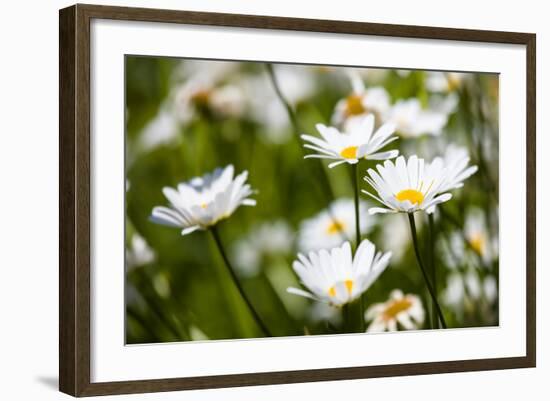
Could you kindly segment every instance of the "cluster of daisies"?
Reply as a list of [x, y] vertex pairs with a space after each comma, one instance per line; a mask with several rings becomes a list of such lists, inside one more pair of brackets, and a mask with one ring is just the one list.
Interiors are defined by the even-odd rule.
[[[349, 165], [361, 174], [365, 184], [361, 190], [364, 200], [337, 199], [325, 210], [302, 223], [297, 240], [301, 251], [291, 265], [303, 288], [289, 287], [287, 293], [308, 298], [338, 309], [361, 299], [371, 286], [391, 263], [392, 251], [380, 251], [367, 237], [376, 214], [402, 213], [411, 215], [418, 212], [432, 214], [440, 204], [452, 199], [452, 191], [463, 186], [465, 180], [477, 171], [477, 167], [469, 165], [469, 155], [465, 149], [450, 145], [445, 153], [428, 161], [413, 154], [405, 157], [392, 147], [396, 140], [425, 133], [438, 134], [447, 122], [447, 113], [435, 109], [425, 110], [416, 99], [405, 99], [392, 105], [385, 89], [376, 87], [366, 89], [360, 76], [350, 74], [352, 92], [336, 104], [330, 126], [317, 124], [318, 135], [301, 135], [304, 148], [311, 152], [304, 158], [328, 160], [328, 168]], [[183, 236], [198, 230], [210, 230], [223, 220], [229, 218], [241, 206], [255, 206], [254, 191], [247, 182], [248, 171], [236, 175], [234, 166], [230, 165], [180, 184], [175, 188], [164, 187], [163, 191], [169, 206], [156, 206], [150, 216], [153, 222], [179, 228]], [[390, 292], [387, 302], [372, 304], [364, 313], [365, 322], [369, 323], [366, 331], [377, 331], [420, 328], [424, 321], [424, 310], [419, 296], [396, 289]], [[433, 85], [459, 85], [461, 76], [448, 75], [445, 82], [434, 80]], [[377, 166], [364, 171], [357, 168], [364, 160], [377, 161]], [[288, 233], [279, 241], [284, 245], [292, 234]], [[249, 259], [258, 264], [258, 258], [251, 254]]]

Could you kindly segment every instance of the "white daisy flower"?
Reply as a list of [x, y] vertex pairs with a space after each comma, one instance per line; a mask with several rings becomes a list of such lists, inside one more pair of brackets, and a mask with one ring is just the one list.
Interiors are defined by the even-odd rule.
[[320, 302], [312, 303], [308, 310], [307, 315], [308, 320], [314, 323], [323, 322], [328, 322], [336, 326], [340, 325], [342, 322], [342, 315], [338, 309], [333, 307], [326, 303]]
[[[405, 255], [409, 247], [411, 240], [411, 236], [409, 224], [399, 214], [387, 214], [378, 218], [380, 218], [378, 225], [380, 228], [381, 242], [385, 249], [392, 252], [392, 260], [394, 263], [400, 261]], [[416, 223], [419, 228], [423, 223], [423, 219], [419, 219]]]
[[139, 139], [141, 147], [145, 150], [151, 150], [161, 145], [170, 143], [176, 140], [179, 132], [180, 124], [174, 113], [169, 110], [166, 106], [162, 106], [156, 116], [147, 123], [140, 134]]
[[383, 121], [393, 123], [396, 128], [396, 133], [404, 137], [417, 137], [423, 134], [435, 135], [439, 135], [447, 123], [448, 117], [446, 113], [440, 112], [433, 110], [423, 110], [420, 101], [413, 97], [412, 99], [400, 100], [395, 103], [384, 116]]
[[[265, 72], [251, 76], [247, 76], [239, 82], [245, 91], [251, 118], [260, 124], [265, 128], [263, 139], [275, 144], [285, 143], [292, 137], [292, 133], [289, 129], [291, 122], [286, 109], [275, 91], [269, 75]], [[280, 65], [273, 65], [274, 73], [279, 87], [285, 99], [294, 106], [312, 96], [317, 88], [312, 69], [307, 67]]]
[[[300, 226], [298, 238], [298, 243], [299, 249], [303, 252], [307, 252], [336, 247], [341, 245], [344, 241], [355, 238], [355, 207], [353, 199], [339, 199], [332, 202], [327, 209], [322, 211], [311, 218], [303, 221]], [[360, 228], [361, 234], [366, 234], [372, 227], [373, 219], [363, 218], [360, 221]], [[360, 216], [367, 216], [367, 203], [359, 202]]]
[[398, 138], [391, 135], [395, 132], [393, 124], [384, 124], [373, 135], [375, 122], [374, 117], [371, 113], [370, 115], [350, 120], [345, 132], [341, 132], [334, 127], [328, 127], [322, 124], [317, 124], [316, 127], [322, 138], [302, 134], [301, 138], [308, 142], [304, 147], [319, 152], [316, 154], [310, 154], [305, 156], [305, 158], [316, 158], [336, 160], [329, 164], [329, 169], [344, 163], [355, 164], [362, 158], [373, 160], [383, 160], [397, 157], [398, 150], [383, 151], [378, 152], [384, 147]]
[[190, 121], [198, 109], [207, 108], [214, 112], [215, 114], [228, 117], [238, 117], [242, 115], [246, 109], [246, 100], [244, 92], [239, 86], [230, 84], [219, 85], [213, 82], [206, 81], [200, 76], [183, 83], [181, 87], [176, 90], [174, 107], [179, 120], [183, 123]]
[[308, 257], [298, 253], [298, 260], [294, 261], [293, 268], [303, 284], [309, 291], [290, 287], [286, 290], [290, 293], [328, 303], [334, 306], [342, 306], [353, 301], [361, 296], [384, 270], [388, 265], [391, 253], [376, 252], [374, 244], [367, 240], [363, 240], [353, 257], [350, 242], [346, 242], [341, 246], [328, 250], [324, 249], [317, 252], [310, 252]]
[[367, 329], [367, 332], [397, 331], [399, 327], [408, 330], [418, 329], [421, 328], [425, 318], [425, 313], [420, 299], [418, 296], [411, 294], [404, 295], [401, 290], [396, 289], [391, 292], [389, 300], [383, 303], [377, 303], [370, 306], [365, 313], [365, 320], [371, 322]]
[[498, 257], [498, 239], [491, 236], [489, 232], [484, 213], [482, 210], [476, 207], [473, 207], [468, 209], [465, 215], [465, 224], [462, 230], [456, 229], [449, 234], [448, 241], [442, 239], [437, 243], [445, 262], [445, 265], [454, 270], [467, 265], [478, 266], [480, 263], [480, 258], [483, 265], [488, 266], [494, 259]]
[[495, 255], [498, 255], [498, 240], [492, 240], [488, 230], [484, 212], [478, 208], [472, 208], [467, 212], [464, 228], [464, 234], [469, 245], [482, 259], [485, 264], [489, 264], [493, 259]]
[[240, 116], [244, 113], [246, 104], [246, 95], [240, 86], [227, 82], [227, 77], [234, 76], [240, 63], [230, 62], [218, 62], [194, 60], [183, 62], [175, 78], [184, 82], [176, 87], [172, 94], [174, 113], [181, 123], [189, 122], [193, 117], [198, 109], [207, 108], [220, 116]]
[[138, 234], [134, 234], [131, 239], [130, 243], [125, 252], [126, 256], [126, 263], [129, 269], [139, 266], [145, 265], [151, 263], [155, 257], [155, 253], [150, 247], [143, 237]]
[[352, 88], [352, 93], [345, 98], [337, 102], [332, 118], [332, 123], [337, 126], [343, 126], [349, 119], [368, 115], [369, 114], [375, 114], [378, 118], [388, 111], [390, 104], [390, 97], [386, 90], [382, 87], [373, 87], [366, 89], [358, 70], [347, 70], [350, 79]]
[[183, 228], [181, 234], [185, 235], [200, 229], [204, 230], [221, 220], [227, 218], [241, 205], [254, 206], [256, 201], [247, 197], [253, 193], [249, 184], [245, 183], [248, 176], [247, 170], [234, 178], [234, 167], [230, 165], [223, 169], [219, 168], [213, 172], [200, 177], [196, 177], [185, 183], [180, 183], [176, 189], [168, 187], [163, 188], [163, 193], [170, 203], [170, 207], [158, 206], [153, 209], [151, 217], [152, 221], [160, 224]]
[[370, 169], [364, 178], [377, 192], [376, 196], [365, 190], [361, 191], [382, 203], [386, 208], [377, 207], [369, 209], [369, 214], [384, 213], [395, 213], [400, 212], [413, 213], [421, 210], [425, 211], [436, 205], [451, 199], [452, 195], [448, 193], [441, 194], [440, 188], [446, 182], [446, 170], [437, 171], [426, 166], [424, 160], [412, 155], [407, 162], [403, 156], [398, 157], [395, 162], [386, 160], [383, 165], [376, 165], [377, 171]]
[[470, 159], [467, 148], [457, 146], [451, 144], [447, 149], [443, 158], [437, 157], [431, 162], [430, 167], [436, 171], [446, 169], [445, 181], [441, 186], [440, 191], [444, 192], [460, 188], [464, 185], [463, 182], [478, 170], [478, 166], [468, 166]]
[[264, 222], [253, 227], [247, 235], [235, 243], [232, 248], [235, 262], [235, 266], [243, 276], [250, 277], [256, 275], [260, 270], [262, 260], [264, 256], [271, 256], [281, 254], [288, 254], [292, 249], [294, 237], [290, 226], [283, 220], [272, 221]]
[[443, 294], [443, 301], [449, 306], [453, 307], [457, 312], [462, 313], [467, 302], [477, 302], [483, 299], [491, 304], [498, 300], [498, 286], [496, 278], [492, 275], [488, 275], [484, 278], [480, 277], [479, 273], [472, 269], [468, 269], [465, 273], [454, 272], [447, 277], [447, 286]]
[[468, 74], [455, 72], [445, 72], [433, 71], [431, 72], [426, 72], [426, 87], [429, 91], [436, 92], [450, 92], [454, 91], [460, 87]]
[[[439, 189], [440, 194], [441, 193], [449, 191], [463, 187], [465, 180], [474, 174], [478, 170], [478, 166], [468, 166], [470, 159], [467, 149], [463, 147], [459, 147], [451, 144], [447, 149], [444, 158], [438, 157], [434, 158], [433, 160], [427, 168], [433, 170], [432, 174], [437, 174], [438, 171], [445, 171], [445, 178]], [[435, 206], [429, 209], [427, 213], [433, 213]]]

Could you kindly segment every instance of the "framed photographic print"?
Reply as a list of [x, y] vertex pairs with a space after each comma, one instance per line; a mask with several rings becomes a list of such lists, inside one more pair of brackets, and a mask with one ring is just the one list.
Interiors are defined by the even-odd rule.
[[534, 34], [85, 5], [76, 5], [60, 11], [60, 391], [76, 396], [147, 392], [528, 367], [535, 367], [535, 38]]

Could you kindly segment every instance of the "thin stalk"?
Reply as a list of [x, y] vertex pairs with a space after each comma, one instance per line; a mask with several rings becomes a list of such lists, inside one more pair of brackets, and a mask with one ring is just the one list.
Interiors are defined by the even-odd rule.
[[352, 170], [352, 174], [354, 193], [355, 214], [356, 246], [357, 248], [361, 242], [360, 223], [360, 216], [359, 199], [358, 176], [358, 163], [351, 165]]
[[[300, 134], [302, 131], [295, 112], [292, 106], [287, 100], [281, 90], [272, 64], [265, 64], [271, 82], [275, 92], [280, 101], [283, 105], [286, 111], [293, 128], [294, 137], [304, 157], [307, 153], [302, 145]], [[318, 165], [321, 171], [321, 173], [324, 179], [319, 181], [319, 185], [315, 185], [315, 189], [319, 192], [322, 197], [325, 197], [327, 202], [331, 203], [335, 198], [333, 189], [331, 185], [325, 169], [322, 163], [322, 159], [318, 159]], [[339, 232], [344, 242], [349, 240], [344, 232]], [[327, 209], [333, 221], [336, 221], [330, 208]]]
[[[435, 294], [437, 294], [437, 269], [435, 261], [435, 254], [434, 250], [435, 246], [435, 233], [434, 218], [433, 213], [428, 214], [429, 238], [429, 242], [428, 257], [430, 266], [431, 280]], [[434, 328], [438, 328], [437, 310], [434, 303], [432, 301], [432, 310], [431, 312], [432, 324]]]
[[278, 97], [285, 108], [294, 130], [296, 135], [299, 136], [301, 130], [300, 129], [296, 115], [292, 107], [283, 94], [281, 90], [274, 72], [273, 66], [270, 63], [265, 64], [271, 81], [274, 89]]
[[250, 311], [252, 316], [256, 322], [258, 326], [265, 335], [271, 337], [271, 333], [258, 314], [250, 301], [246, 295], [227, 256], [218, 232], [216, 226], [212, 226], [210, 231], [228, 271], [230, 274], [234, 283], [240, 294]]
[[[355, 218], [355, 231], [356, 237], [355, 239], [356, 249], [358, 248], [361, 241], [360, 222], [359, 192], [358, 181], [358, 163], [351, 165], [352, 172], [352, 176], [354, 192]], [[361, 294], [359, 301], [360, 307], [359, 306], [360, 314], [360, 322], [359, 326], [362, 332], [365, 330], [364, 311], [365, 310], [364, 303], [364, 294]]]
[[343, 323], [343, 328], [342, 332], [344, 333], [348, 333], [352, 332], [351, 327], [352, 327], [351, 322], [351, 316], [350, 305], [345, 303], [342, 307]]
[[438, 315], [443, 328], [447, 328], [447, 326], [444, 317], [433, 288], [429, 280], [420, 255], [417, 235], [416, 231], [416, 227], [413, 213], [408, 213], [408, 217], [410, 226], [414, 249], [418, 264], [432, 300], [436, 309]]
[[167, 314], [166, 308], [158, 303], [158, 297], [154, 296], [155, 291], [152, 286], [150, 277], [144, 269], [138, 269], [141, 277], [137, 277], [140, 288], [140, 294], [143, 298], [147, 306], [157, 318], [171, 333], [177, 340], [181, 340], [182, 336], [179, 330]]

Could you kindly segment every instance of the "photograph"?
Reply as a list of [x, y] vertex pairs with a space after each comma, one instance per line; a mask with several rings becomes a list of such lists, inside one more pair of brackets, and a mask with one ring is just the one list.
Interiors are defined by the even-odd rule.
[[125, 220], [125, 344], [139, 344], [260, 338], [388, 333], [404, 331], [470, 329], [499, 326], [499, 73], [398, 69], [389, 67], [276, 63], [265, 61], [221, 60], [125, 55], [125, 123], [125, 195], [124, 200]]

